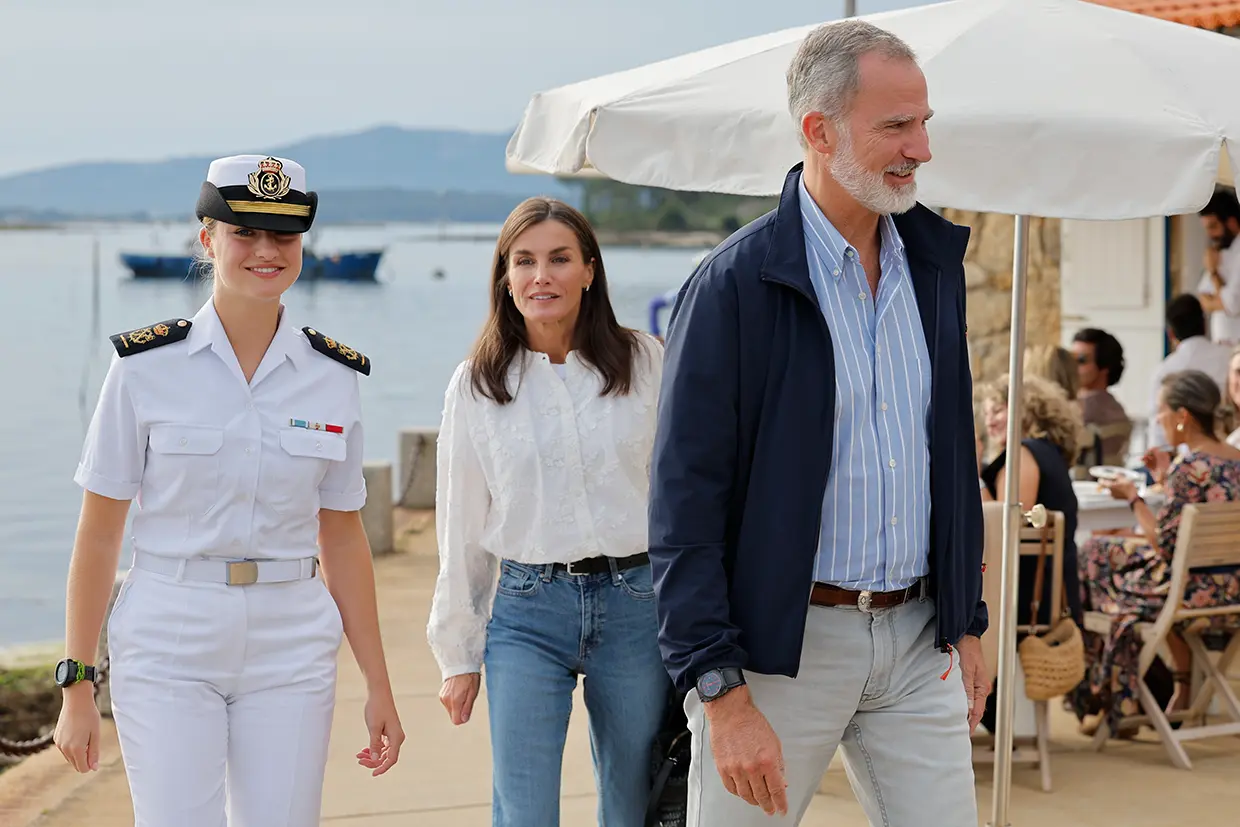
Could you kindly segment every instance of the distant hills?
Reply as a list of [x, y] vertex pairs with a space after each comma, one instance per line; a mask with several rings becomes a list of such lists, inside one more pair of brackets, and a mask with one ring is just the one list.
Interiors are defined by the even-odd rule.
[[[504, 154], [509, 135], [382, 126], [355, 133], [315, 137], [285, 146], [222, 149], [219, 154], [263, 153], [293, 158], [306, 167], [311, 188], [320, 192], [320, 220], [331, 223], [387, 221], [501, 221], [522, 198], [543, 193], [578, 203], [578, 189], [548, 176], [513, 175], [505, 169]], [[104, 162], [78, 163], [0, 177], [0, 220], [54, 221], [77, 218], [172, 219], [192, 217], [193, 205], [211, 157], [187, 157], [151, 162]]]

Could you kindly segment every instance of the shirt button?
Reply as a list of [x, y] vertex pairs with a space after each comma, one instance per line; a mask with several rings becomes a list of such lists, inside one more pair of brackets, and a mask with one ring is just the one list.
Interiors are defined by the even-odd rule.
[[866, 297], [866, 295], [864, 292], [860, 292], [858, 298], [859, 296], [859, 299], [864, 301]]
[[881, 344], [876, 344], [876, 354], [881, 354], [883, 349]]
[[896, 525], [898, 521], [897, 517], [893, 516], [892, 518], [891, 516], [891, 523], [892, 525]]
[[886, 411], [888, 408], [887, 402], [886, 404], [885, 402], [881, 404], [881, 410]]
[[316, 442], [316, 451], [321, 451], [322, 449], [322, 445], [320, 442]]
[[892, 469], [896, 467], [896, 460], [892, 459], [889, 460], [889, 465]]
[[187, 444], [187, 439], [183, 437], [179, 440], [179, 444], [183, 446]]
[[249, 456], [252, 452], [251, 449], [248, 447], [244, 449], [244, 453]]
[[839, 268], [835, 268], [832, 272], [834, 276], [839, 276], [841, 272]]
[[852, 249], [848, 249], [845, 253], [847, 257], [851, 259], [853, 257], [854, 253]]

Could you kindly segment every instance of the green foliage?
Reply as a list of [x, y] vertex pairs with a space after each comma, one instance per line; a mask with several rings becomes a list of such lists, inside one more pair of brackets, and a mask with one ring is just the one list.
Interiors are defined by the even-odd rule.
[[654, 230], [672, 232], [710, 231], [730, 233], [776, 206], [778, 198], [754, 198], [713, 193], [679, 191], [630, 185], [604, 179], [588, 179], [571, 182], [579, 188], [581, 209], [597, 229], [625, 232]]

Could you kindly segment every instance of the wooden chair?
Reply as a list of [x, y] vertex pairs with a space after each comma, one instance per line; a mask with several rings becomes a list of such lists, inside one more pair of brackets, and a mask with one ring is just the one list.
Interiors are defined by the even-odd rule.
[[[1183, 604], [1190, 569], [1214, 566], [1240, 566], [1240, 502], [1185, 505], [1171, 562], [1171, 579], [1166, 592], [1166, 602], [1154, 622], [1138, 623], [1134, 629], [1143, 643], [1139, 658], [1139, 697], [1144, 714], [1124, 718], [1121, 724], [1149, 724], [1156, 730], [1173, 764], [1181, 769], [1192, 769], [1191, 763], [1182, 746], [1183, 741], [1227, 735], [1240, 735], [1240, 703], [1227, 678], [1227, 672], [1240, 651], [1240, 634], [1233, 634], [1220, 658], [1213, 659], [1202, 641], [1201, 634], [1209, 617], [1229, 615], [1240, 616], [1240, 603], [1193, 608]], [[1193, 691], [1192, 703], [1187, 710], [1167, 714], [1160, 706], [1143, 680], [1156, 655], [1165, 648], [1167, 639], [1177, 628], [1193, 655], [1193, 669], [1202, 678]], [[1085, 619], [1086, 630], [1108, 634], [1114, 621], [1112, 616], [1099, 612], [1087, 612]], [[1221, 710], [1228, 722], [1206, 724], [1206, 713], [1217, 692]], [[1110, 733], [1105, 720], [1096, 730], [1094, 748], [1102, 749]], [[1171, 729], [1172, 721], [1181, 722], [1180, 730]]]
[[[982, 638], [982, 647], [991, 682], [996, 677], [998, 668], [999, 632], [999, 607], [1002, 600], [1001, 585], [1001, 565], [1003, 545], [1003, 502], [983, 502], [983, 510], [985, 530], [984, 552], [983, 597], [990, 612], [990, 629]], [[1049, 701], [1028, 701], [1023, 692], [1023, 676], [1018, 663], [1017, 676], [1021, 693], [1016, 700], [1017, 704], [1032, 704], [1035, 731], [1033, 737], [1017, 735], [1014, 739], [1013, 764], [1034, 764], [1040, 768], [1042, 789], [1046, 792], [1052, 791], [1049, 740]], [[1046, 564], [1051, 575], [1052, 595], [1052, 619], [1056, 607], [1060, 606], [1063, 587], [1063, 571], [1064, 521], [1062, 512], [1048, 511], [1046, 515], [1048, 531], [1048, 558]], [[1037, 555], [1041, 552], [1042, 530], [1030, 526], [1027, 519], [1021, 529], [1019, 552], [1021, 556]], [[975, 741], [973, 759], [979, 763], [993, 762], [995, 754], [992, 741]], [[1050, 629], [1044, 624], [1020, 624], [1013, 631], [1018, 634], [1042, 633]]]

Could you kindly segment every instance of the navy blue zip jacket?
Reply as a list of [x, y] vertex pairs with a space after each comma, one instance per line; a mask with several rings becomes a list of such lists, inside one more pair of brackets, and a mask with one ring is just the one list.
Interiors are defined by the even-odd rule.
[[[666, 666], [679, 691], [689, 691], [702, 671], [729, 666], [766, 674], [797, 675], [811, 588], [824, 493], [831, 468], [835, 390], [832, 336], [810, 282], [798, 197], [801, 164], [788, 173], [778, 208], [734, 233], [701, 263], [676, 296], [669, 324], [651, 475], [649, 542], [660, 622], [659, 641]], [[936, 603], [936, 647], [947, 652], [964, 634], [981, 635], [989, 623], [981, 592], [983, 530], [972, 407], [972, 379], [966, 343], [964, 258], [969, 232], [920, 205], [894, 219], [906, 249], [933, 372], [929, 421], [931, 500], [929, 591]]]

